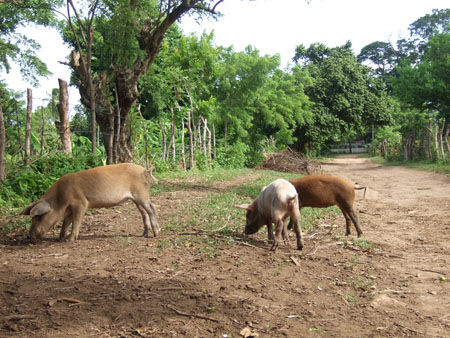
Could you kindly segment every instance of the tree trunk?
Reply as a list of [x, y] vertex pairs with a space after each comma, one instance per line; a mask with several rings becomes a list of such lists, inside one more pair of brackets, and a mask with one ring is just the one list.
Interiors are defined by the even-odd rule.
[[160, 122], [160, 128], [162, 136], [162, 150], [163, 148], [162, 156], [162, 160], [165, 161], [166, 161], [166, 144], [167, 140], [166, 139], [166, 135], [162, 122]]
[[447, 125], [445, 136], [445, 141], [447, 149], [447, 152], [448, 160], [450, 163], [450, 144], [449, 140], [450, 128], [450, 123], [448, 124]]
[[32, 90], [28, 88], [27, 91], [27, 113], [26, 124], [25, 145], [25, 163], [29, 163], [29, 158], [31, 154], [31, 127], [32, 107]]
[[195, 149], [197, 140], [196, 138], [197, 136], [197, 130], [195, 124], [194, 111], [193, 100], [188, 87], [187, 87], [185, 83], [186, 94], [187, 93], [189, 100], [190, 107], [190, 111], [188, 113], [188, 130], [190, 137], [190, 148], [192, 145], [192, 158], [190, 158], [190, 165], [192, 162], [192, 166], [190, 166], [190, 169], [194, 168], [193, 167], [193, 160], [194, 162], [193, 154], [193, 150]]
[[118, 151], [120, 132], [120, 108], [118, 102], [119, 101], [118, 96], [117, 88], [116, 86], [115, 94], [116, 100], [115, 109], [114, 126], [113, 147], [113, 163], [118, 163]]
[[2, 102], [1, 92], [0, 94], [0, 183], [4, 180], [6, 172], [5, 154], [6, 144], [6, 134], [4, 120]]
[[216, 140], [215, 129], [215, 125], [213, 122], [212, 126], [213, 140], [213, 159], [216, 159]]
[[41, 106], [41, 117], [42, 121], [41, 132], [40, 152], [40, 156], [42, 156], [44, 151], [45, 141], [45, 123], [44, 108], [45, 107]]
[[207, 119], [206, 119], [202, 117], [203, 123], [204, 124], [203, 129], [203, 141], [202, 139], [203, 146], [203, 150], [205, 158], [207, 158], [207, 144], [206, 140], [207, 130]]
[[22, 154], [22, 158], [23, 156], [23, 151], [24, 149], [21, 134], [21, 125], [19, 115], [19, 111], [18, 106], [16, 101], [15, 106], [16, 117], [17, 129], [17, 133], [19, 146], [18, 157], [18, 161], [20, 158]]
[[68, 115], [69, 109], [68, 93], [68, 89], [67, 82], [61, 79], [58, 79], [59, 87], [60, 90], [59, 95], [59, 103], [57, 104], [57, 108], [59, 115], [60, 121], [55, 121], [56, 126], [59, 133], [62, 144], [63, 153], [68, 154], [72, 154], [72, 149], [70, 127]]
[[206, 127], [208, 135], [208, 154], [207, 159], [208, 157], [208, 161], [211, 165], [212, 156], [211, 158], [211, 149], [212, 147], [211, 142], [212, 136], [211, 138], [211, 133], [210, 129], [209, 129], [206, 124]]
[[175, 142], [176, 142], [175, 136], [176, 130], [176, 118], [175, 113], [173, 109], [173, 107], [171, 107], [172, 116], [171, 131], [171, 137], [172, 155], [172, 160], [175, 164], [176, 158], [176, 146]]
[[434, 127], [434, 132], [435, 146], [437, 158], [437, 160], [440, 160], [439, 144], [438, 137], [438, 132], [439, 128], [437, 124], [435, 122]]
[[432, 153], [431, 149], [432, 139], [431, 133], [432, 135], [431, 124], [431, 120], [429, 120], [426, 127], [426, 143], [425, 147], [426, 155], [427, 159], [432, 160]]
[[440, 146], [441, 150], [442, 160], [445, 161], [445, 156], [444, 143], [443, 139], [444, 131], [446, 123], [446, 119], [444, 118], [442, 123], [442, 127], [439, 134], [440, 138]]
[[194, 167], [194, 150], [193, 135], [191, 121], [191, 114], [189, 110], [188, 112], [188, 120], [187, 124], [189, 140], [189, 168], [191, 171]]
[[181, 151], [182, 167], [185, 172], [186, 170], [186, 166], [185, 149], [185, 143], [184, 139], [185, 133], [184, 121], [185, 120], [181, 119]]

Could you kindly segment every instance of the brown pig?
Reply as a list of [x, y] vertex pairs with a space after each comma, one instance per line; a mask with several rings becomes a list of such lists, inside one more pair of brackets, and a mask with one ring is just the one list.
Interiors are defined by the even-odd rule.
[[[150, 174], [146, 169], [138, 165], [130, 163], [103, 166], [65, 175], [55, 182], [39, 200], [29, 205], [22, 211], [20, 215], [32, 215], [32, 223], [29, 236], [33, 242], [41, 238], [63, 218], [63, 223], [59, 239], [73, 241], [78, 238], [81, 222], [88, 208], [101, 208], [115, 206], [127, 200], [132, 200], [136, 205], [142, 215], [144, 226], [144, 236], [148, 237], [151, 226], [155, 238], [159, 233], [159, 227], [156, 220], [155, 209], [149, 198]], [[69, 236], [69, 227], [72, 223], [72, 231]]]
[[[348, 236], [351, 232], [350, 227], [352, 221], [356, 229], [358, 237], [362, 236], [362, 231], [359, 225], [358, 217], [353, 207], [355, 196], [355, 189], [366, 189], [364, 188], [355, 188], [353, 184], [344, 178], [330, 175], [310, 175], [288, 181], [293, 184], [299, 196], [299, 203], [300, 209], [304, 207], [324, 208], [336, 205], [340, 208], [346, 220], [346, 231], [345, 235]], [[291, 229], [291, 222], [287, 228]]]
[[[246, 221], [246, 225], [244, 231], [245, 234], [253, 234], [266, 224], [268, 228], [268, 238], [273, 241], [272, 251], [276, 250], [281, 240], [282, 233], [285, 240], [287, 239], [284, 221], [289, 216], [294, 225], [294, 230], [297, 237], [297, 247], [300, 251], [303, 247], [303, 241], [300, 226], [300, 213], [297, 193], [293, 185], [284, 179], [277, 179], [266, 187], [264, 187], [258, 197], [250, 204], [242, 204], [235, 207], [247, 210]], [[276, 224], [275, 235], [275, 239], [273, 234], [272, 223]]]

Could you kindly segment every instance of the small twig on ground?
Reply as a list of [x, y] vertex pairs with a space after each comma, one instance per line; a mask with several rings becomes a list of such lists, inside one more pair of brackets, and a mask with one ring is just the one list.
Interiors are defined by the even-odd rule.
[[77, 299], [76, 299], [68, 297], [59, 297], [59, 298], [52, 300], [49, 301], [48, 304], [51, 307], [56, 303], [59, 301], [60, 302], [67, 302], [73, 304], [71, 305], [80, 304], [86, 304], [88, 303]]
[[218, 323], [219, 321], [219, 320], [209, 317], [201, 315], [195, 314], [185, 313], [178, 310], [172, 306], [171, 305], [167, 305], [167, 307], [174, 311], [177, 314], [181, 316], [189, 317], [193, 317], [202, 319], [212, 321]]
[[420, 334], [421, 334], [421, 333], [415, 330], [405, 326], [401, 324], [395, 322], [394, 325], [402, 328], [415, 333]]
[[157, 291], [166, 291], [181, 290], [184, 288], [182, 287], [166, 287], [164, 288], [158, 288]]
[[384, 291], [387, 292], [395, 294], [414, 294], [416, 293], [412, 291], [400, 290], [395, 290], [388, 288]]
[[264, 248], [252, 245], [246, 242], [240, 241], [236, 241], [237, 244], [240, 245], [251, 247], [254, 248], [265, 249], [267, 248]]
[[36, 317], [33, 315], [10, 315], [2, 318], [0, 318], [0, 321], [19, 320], [26, 319], [32, 319]]
[[428, 269], [415, 268], [418, 270], [426, 272], [436, 273], [441, 275], [445, 275], [445, 273], [444, 272]]
[[447, 314], [439, 318], [439, 320], [443, 320], [450, 316], [450, 312], [449, 314]]
[[319, 247], [320, 244], [326, 236], [332, 233], [333, 227], [330, 227], [329, 231], [321, 236], [317, 241], [317, 242], [310, 250], [306, 252], [301, 254], [301, 256], [309, 256], [314, 255]]

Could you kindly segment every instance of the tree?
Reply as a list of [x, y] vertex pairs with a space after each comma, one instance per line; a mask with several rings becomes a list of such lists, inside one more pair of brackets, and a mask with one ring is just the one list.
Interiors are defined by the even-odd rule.
[[[93, 28], [93, 21], [96, 14], [96, 10], [99, 4], [99, 0], [96, 0], [91, 3], [87, 18], [83, 21], [74, 5], [72, 0], [67, 0], [67, 12], [68, 22], [75, 41], [75, 49], [72, 53], [72, 57], [70, 65], [74, 68], [78, 70], [78, 74], [85, 82], [86, 95], [92, 98], [89, 103], [89, 108], [91, 116], [91, 131], [92, 153], [96, 154], [96, 101], [92, 70]], [[75, 19], [77, 24], [78, 30], [73, 26], [71, 15], [71, 11], [74, 11]], [[110, 152], [108, 158], [108, 163], [112, 163], [112, 152]], [[111, 143], [112, 135], [113, 133], [109, 130], [108, 139]], [[84, 47], [87, 55], [83, 55], [82, 49], [83, 49], [82, 44]], [[77, 33], [79, 29], [80, 34]], [[78, 36], [81, 35], [82, 39]]]
[[[216, 15], [216, 7], [224, 0], [181, 0], [141, 1], [113, 0], [99, 2], [99, 12], [92, 27], [96, 31], [91, 33], [95, 39], [93, 54], [95, 63], [92, 70], [95, 74], [93, 78], [94, 95], [89, 90], [89, 74], [84, 73], [82, 68], [72, 61], [70, 65], [74, 72], [83, 105], [89, 109], [92, 100], [95, 100], [96, 114], [96, 119], [103, 133], [103, 139], [109, 163], [112, 159], [112, 137], [114, 129], [114, 103], [119, 107], [120, 113], [119, 157], [121, 161], [131, 161], [131, 140], [126, 127], [128, 116], [139, 95], [138, 83], [142, 75], [146, 73], [158, 54], [163, 38], [170, 27], [186, 13], [191, 13], [201, 18], [205, 15]], [[66, 30], [65, 38], [76, 49], [73, 38]], [[77, 51], [81, 57], [86, 57], [86, 46], [81, 45], [82, 49]], [[118, 102], [114, 102], [114, 97], [118, 98]], [[112, 94], [117, 90], [117, 95]]]
[[[155, 118], [161, 122], [162, 128], [169, 123], [173, 126], [187, 126], [189, 141], [189, 158], [188, 167], [192, 168], [194, 164], [194, 147], [198, 150], [200, 145], [198, 125], [201, 120], [210, 122], [215, 113], [210, 109], [213, 105], [212, 90], [214, 86], [218, 69], [218, 61], [219, 50], [212, 45], [213, 34], [203, 34], [199, 39], [195, 36], [184, 37], [177, 26], [172, 26], [166, 35], [165, 40], [161, 47], [161, 51], [150, 69], [141, 79], [139, 86], [140, 95], [139, 102], [143, 106], [142, 113], [145, 118]], [[184, 137], [183, 131], [180, 137]], [[183, 152], [184, 148], [179, 149]]]
[[375, 68], [375, 74], [385, 79], [389, 76], [391, 76], [394, 68], [397, 64], [398, 57], [396, 51], [390, 42], [386, 42], [376, 41], [362, 48], [360, 53], [357, 57], [357, 59], [361, 64], [365, 61], [369, 61]]
[[59, 102], [57, 105], [60, 120], [55, 122], [57, 128], [59, 132], [63, 150], [63, 153], [68, 154], [72, 154], [72, 148], [70, 132], [70, 127], [68, 114], [69, 108], [68, 95], [67, 82], [61, 79], [58, 79], [59, 85]]
[[6, 140], [6, 136], [4, 119], [2, 103], [2, 94], [0, 90], [0, 182], [4, 181], [6, 169], [5, 164], [5, 156]]
[[50, 74], [44, 62], [35, 55], [40, 46], [36, 42], [25, 35], [19, 32], [19, 28], [32, 24], [47, 26], [54, 26], [58, 23], [53, 9], [63, 2], [60, 0], [28, 0], [24, 1], [5, 1], [0, 7], [0, 16], [1, 20], [0, 29], [0, 69], [9, 72], [11, 65], [11, 61], [19, 65], [22, 76], [36, 85], [38, 76], [45, 76]]
[[285, 146], [293, 144], [296, 140], [294, 136], [294, 132], [296, 128], [307, 125], [312, 122], [312, 113], [310, 109], [310, 102], [304, 91], [305, 86], [309, 80], [308, 76], [301, 68], [297, 66], [285, 72], [279, 69], [274, 70], [273, 74], [269, 77], [263, 86], [255, 91], [250, 102], [251, 110], [253, 113], [252, 127], [250, 129], [250, 140], [256, 149], [260, 146], [260, 142], [272, 136], [279, 146]]
[[450, 98], [448, 94], [450, 90], [450, 33], [443, 33], [431, 37], [426, 47], [423, 47], [424, 53], [421, 57], [421, 61], [414, 65], [404, 64], [397, 69], [399, 76], [394, 82], [395, 93], [402, 101], [426, 114], [437, 110], [438, 114], [437, 119], [441, 120], [442, 126], [441, 131], [437, 134], [436, 138], [445, 140], [436, 143], [439, 149], [445, 141], [450, 160], [450, 147], [448, 139], [450, 115]]
[[342, 46], [334, 48], [328, 48], [321, 44], [313, 44], [307, 49], [300, 45], [296, 50], [295, 59], [303, 62], [303, 68], [312, 76], [313, 82], [304, 90], [312, 102], [313, 120], [313, 125], [307, 125], [297, 129], [296, 135], [299, 141], [300, 150], [307, 152], [313, 148], [312, 142], [319, 148], [328, 142], [349, 141], [355, 134], [360, 133], [366, 128], [374, 124], [379, 125], [389, 124], [390, 119], [389, 108], [386, 91], [383, 83], [370, 74], [369, 68], [359, 63], [351, 49], [351, 43], [349, 42]]
[[260, 56], [258, 50], [248, 45], [244, 52], [234, 52], [232, 48], [224, 48], [221, 54], [221, 68], [214, 91], [218, 104], [217, 122], [222, 131], [223, 139], [225, 143], [233, 143], [238, 140], [245, 143], [249, 140], [249, 132], [252, 125], [254, 109], [252, 102], [254, 102], [256, 93], [263, 88], [269, 78], [279, 65], [279, 56]]

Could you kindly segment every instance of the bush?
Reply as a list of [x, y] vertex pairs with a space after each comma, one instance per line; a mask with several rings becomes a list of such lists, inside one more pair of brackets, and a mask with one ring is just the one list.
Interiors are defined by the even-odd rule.
[[32, 159], [27, 166], [20, 167], [8, 173], [0, 188], [0, 208], [8, 208], [20, 206], [31, 202], [40, 198], [57, 179], [68, 173], [75, 172], [102, 165], [102, 157], [89, 154], [70, 157], [64, 154], [56, 154], [49, 156], [40, 158], [36, 160]]
[[249, 146], [239, 141], [231, 145], [225, 145], [217, 149], [217, 156], [216, 161], [218, 165], [224, 168], [243, 168], [248, 160], [246, 155], [249, 150]]

